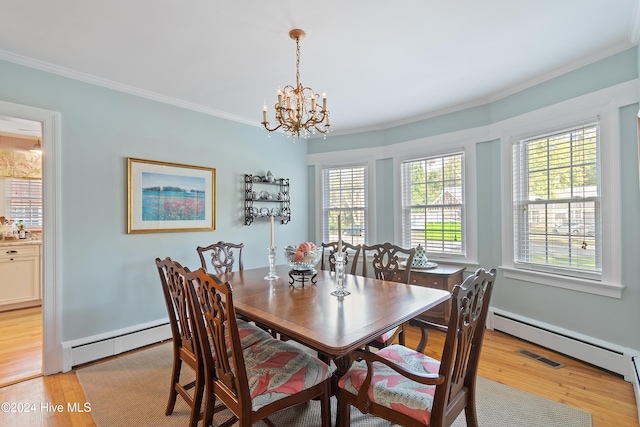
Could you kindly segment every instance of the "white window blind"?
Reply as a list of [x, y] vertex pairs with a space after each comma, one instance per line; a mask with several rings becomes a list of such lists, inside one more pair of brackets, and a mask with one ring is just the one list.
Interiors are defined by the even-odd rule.
[[464, 153], [454, 153], [442, 156], [408, 160], [401, 164], [402, 198], [402, 221], [403, 243], [404, 247], [415, 247], [420, 243], [430, 254], [449, 255], [465, 255], [465, 232]]
[[323, 222], [322, 242], [338, 241], [338, 215], [341, 215], [342, 241], [354, 244], [364, 244], [367, 240], [368, 206], [367, 187], [368, 178], [366, 165], [354, 165], [350, 166], [325, 168], [322, 172]]
[[8, 218], [14, 219], [15, 221], [22, 220], [26, 226], [42, 226], [42, 181], [33, 179], [6, 179], [6, 198]]
[[599, 122], [593, 121], [570, 129], [513, 142], [513, 188], [514, 260], [517, 267], [582, 278], [601, 279], [602, 264], [600, 231], [601, 227], [599, 161]]

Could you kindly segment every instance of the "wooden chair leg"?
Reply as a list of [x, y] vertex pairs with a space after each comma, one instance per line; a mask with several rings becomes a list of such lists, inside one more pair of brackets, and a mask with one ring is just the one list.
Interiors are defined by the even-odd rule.
[[320, 400], [321, 408], [321, 423], [322, 427], [331, 427], [331, 418], [330, 399], [331, 383], [330, 379], [325, 382], [323, 387], [324, 389], [324, 394]]
[[345, 396], [341, 395], [347, 392], [341, 389], [340, 394], [336, 419], [336, 427], [346, 427], [350, 426], [350, 405], [346, 401]]
[[171, 380], [170, 394], [165, 413], [167, 416], [172, 414], [174, 409], [178, 393], [176, 387], [178, 383], [180, 375], [182, 361], [180, 358], [174, 357]]
[[199, 421], [202, 415], [200, 411], [204, 395], [203, 378], [202, 372], [196, 372], [196, 378], [194, 387], [193, 402], [189, 425], [191, 427], [197, 427]]
[[476, 395], [475, 390], [469, 390], [470, 395], [469, 400], [465, 408], [465, 415], [467, 427], [478, 427], [477, 413], [476, 406]]

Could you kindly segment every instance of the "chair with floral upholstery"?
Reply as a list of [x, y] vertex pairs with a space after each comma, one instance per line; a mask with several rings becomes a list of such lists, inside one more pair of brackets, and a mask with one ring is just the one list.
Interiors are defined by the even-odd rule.
[[220, 241], [205, 247], [198, 246], [196, 249], [200, 258], [202, 267], [206, 271], [216, 274], [220, 274], [233, 271], [235, 265], [238, 270], [243, 270], [242, 252], [244, 245], [243, 243], [237, 244]]
[[[173, 340], [173, 358], [170, 395], [165, 414], [172, 415], [178, 394], [187, 402], [191, 409], [189, 427], [195, 427], [202, 416], [200, 410], [206, 382], [202, 354], [200, 350], [195, 319], [188, 300], [190, 282], [186, 281], [185, 276], [189, 270], [168, 257], [163, 260], [156, 258], [155, 262], [160, 276], [164, 296], [168, 311]], [[270, 335], [255, 325], [245, 321], [238, 319], [237, 324], [242, 347], [246, 348], [262, 340], [270, 338]], [[180, 377], [183, 362], [195, 371], [195, 380], [185, 384], [180, 383]]]
[[[362, 248], [363, 262], [362, 275], [366, 277], [369, 273], [369, 262], [373, 272], [373, 277], [380, 280], [394, 281], [408, 284], [410, 279], [410, 272], [415, 252], [415, 248], [406, 249], [388, 242], [369, 246], [364, 244]], [[372, 341], [367, 345], [369, 346], [380, 349], [392, 344], [396, 338], [401, 345], [405, 345], [404, 332], [404, 325], [395, 328]]]
[[[353, 245], [343, 241], [343, 252], [346, 254], [345, 259], [345, 274], [348, 270], [350, 274], [357, 274], [357, 266], [360, 253], [362, 248], [361, 245]], [[329, 243], [321, 243], [322, 248], [321, 269], [326, 270], [335, 271], [335, 254], [337, 251], [338, 242], [331, 242]], [[349, 264], [351, 265], [350, 269], [346, 269]]]
[[[189, 302], [195, 316], [201, 352], [203, 357], [206, 385], [203, 425], [209, 427], [214, 419], [212, 409], [217, 398], [232, 412], [233, 416], [225, 425], [231, 425], [236, 419], [241, 427], [250, 426], [261, 419], [272, 426], [267, 417], [276, 412], [315, 399], [319, 399], [322, 427], [330, 427], [330, 396], [332, 369], [316, 357], [293, 345], [271, 337], [246, 347], [242, 345], [238, 330], [231, 287], [228, 282], [223, 283], [214, 275], [209, 275], [202, 269], [186, 274], [186, 279], [193, 283], [190, 287]], [[218, 357], [223, 353], [227, 357]]]
[[[179, 263], [173, 261], [169, 258], [162, 260], [156, 257], [155, 262], [159, 273], [173, 337], [173, 359], [170, 395], [165, 414], [172, 415], [178, 394], [187, 402], [191, 409], [189, 427], [195, 427], [200, 417], [200, 410], [204, 388], [204, 370], [195, 328], [194, 319], [188, 313], [188, 305], [186, 285], [183, 276], [177, 271], [182, 268]], [[195, 373], [195, 380], [185, 384], [180, 384], [180, 375], [184, 361]], [[192, 395], [188, 392], [192, 389]]]
[[475, 387], [479, 360], [491, 294], [496, 273], [495, 268], [488, 272], [480, 269], [461, 284], [454, 287], [452, 294], [452, 306], [442, 356], [439, 361], [400, 345], [391, 345], [374, 354], [363, 350], [356, 350], [351, 357], [357, 360], [338, 382], [340, 393], [338, 416], [340, 425], [348, 427], [350, 420], [350, 405], [354, 406], [364, 413], [369, 413], [403, 426], [429, 426], [433, 427], [450, 426], [464, 409], [467, 426], [477, 427]]

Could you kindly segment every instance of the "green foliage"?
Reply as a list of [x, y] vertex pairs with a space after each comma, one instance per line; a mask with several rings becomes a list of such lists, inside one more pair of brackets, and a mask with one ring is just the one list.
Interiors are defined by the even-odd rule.
[[437, 199], [443, 194], [443, 190], [449, 188], [461, 188], [463, 172], [462, 169], [462, 155], [453, 155], [451, 156], [415, 161], [410, 163], [411, 191], [411, 196], [410, 205], [430, 205], [438, 202], [443, 203]]

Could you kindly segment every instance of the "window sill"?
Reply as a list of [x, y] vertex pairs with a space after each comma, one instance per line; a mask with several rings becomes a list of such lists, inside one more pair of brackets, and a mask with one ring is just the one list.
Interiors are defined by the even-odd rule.
[[582, 292], [594, 294], [614, 298], [621, 298], [622, 294], [623, 285], [585, 279], [555, 275], [541, 272], [519, 269], [509, 266], [501, 266], [500, 268], [503, 272], [503, 276], [506, 278], [529, 282]]

